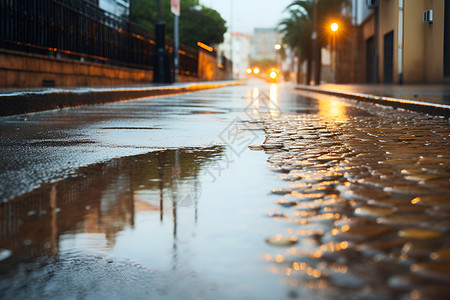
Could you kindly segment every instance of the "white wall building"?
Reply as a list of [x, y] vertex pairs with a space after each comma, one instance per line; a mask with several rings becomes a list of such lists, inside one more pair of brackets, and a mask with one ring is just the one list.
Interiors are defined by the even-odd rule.
[[104, 10], [117, 16], [127, 19], [129, 19], [130, 11], [129, 13], [130, 5], [130, 1], [132, 0], [99, 0], [98, 3], [99, 3], [99, 7]]
[[371, 10], [367, 5], [367, 0], [352, 0], [352, 14], [353, 24], [356, 25], [360, 25], [366, 18], [371, 12]]
[[227, 59], [232, 60], [233, 66], [233, 79], [244, 79], [246, 76], [246, 71], [249, 66], [250, 40], [249, 36], [241, 33], [233, 32], [231, 36], [228, 30], [224, 35], [224, 42], [218, 46], [218, 58], [224, 55]]
[[282, 44], [282, 35], [274, 28], [255, 28], [254, 33], [251, 38], [250, 57], [251, 60], [266, 60], [264, 59], [276, 60], [276, 55], [275, 44]]

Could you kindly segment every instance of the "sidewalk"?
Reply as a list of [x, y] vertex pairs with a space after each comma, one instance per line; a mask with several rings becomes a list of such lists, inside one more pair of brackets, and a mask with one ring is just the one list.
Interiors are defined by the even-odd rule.
[[434, 115], [438, 115], [450, 117], [450, 86], [446, 85], [369, 85], [344, 84], [324, 84], [319, 86], [312, 86], [300, 85], [296, 86], [297, 90], [322, 93], [336, 96], [349, 98], [360, 101], [365, 101], [407, 109], [426, 113]]
[[242, 85], [246, 83], [238, 81], [216, 81], [212, 82], [177, 83], [169, 85], [146, 85], [97, 87], [53, 88], [25, 89], [10, 89], [0, 90], [0, 116], [28, 113], [81, 105], [106, 103], [154, 96], [158, 96], [197, 91], [199, 90], [217, 88], [235, 85]]

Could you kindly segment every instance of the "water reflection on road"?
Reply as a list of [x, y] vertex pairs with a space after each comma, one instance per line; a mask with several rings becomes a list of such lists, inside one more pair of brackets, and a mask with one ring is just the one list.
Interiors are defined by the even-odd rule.
[[177, 207], [191, 207], [194, 211], [192, 217], [194, 223], [197, 219], [197, 204], [201, 191], [201, 186], [197, 179], [201, 170], [213, 160], [219, 159], [224, 149], [220, 146], [200, 149], [185, 148], [152, 152], [147, 154], [111, 160], [105, 163], [97, 164], [82, 168], [78, 171], [76, 176], [56, 183], [47, 184], [32, 192], [10, 201], [1, 206], [1, 234], [2, 248], [10, 250], [10, 256], [0, 266], [3, 270], [25, 259], [31, 260], [43, 255], [57, 255], [63, 246], [70, 244], [73, 248], [93, 247], [99, 250], [109, 251], [117, 242], [117, 234], [127, 229], [134, 228], [136, 215], [144, 213], [157, 214], [160, 222], [164, 223], [166, 214], [173, 223], [173, 234], [176, 238]]

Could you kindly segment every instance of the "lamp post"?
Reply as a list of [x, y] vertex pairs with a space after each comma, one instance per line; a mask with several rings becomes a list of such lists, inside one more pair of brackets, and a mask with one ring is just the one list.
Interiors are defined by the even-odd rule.
[[230, 78], [228, 79], [233, 80], [234, 78], [234, 73], [233, 75], [234, 70], [233, 65], [234, 65], [233, 50], [233, 5], [233, 0], [230, 0], [230, 58], [231, 64], [230, 62], [231, 67]]
[[332, 32], [332, 54], [331, 67], [333, 74], [334, 79], [334, 83], [336, 83], [337, 79], [337, 54], [336, 39], [336, 35], [339, 28], [338, 24], [336, 23], [332, 23], [330, 27], [330, 28]]
[[281, 50], [281, 46], [280, 44], [276, 44], [274, 47], [275, 51], [275, 62], [278, 69], [279, 67], [280, 55], [279, 51]]
[[173, 81], [176, 82], [178, 81], [179, 58], [179, 27], [180, 5], [180, 0], [171, 0], [171, 12], [173, 13], [174, 17], [174, 43], [173, 56], [174, 54], [173, 61]]
[[318, 43], [318, 27], [317, 20], [318, 22], [317, 9], [317, 4], [318, 0], [313, 0], [313, 29], [311, 38], [312, 40], [311, 46], [312, 50], [312, 55], [314, 66], [314, 84], [319, 86], [320, 82], [321, 65], [320, 56], [320, 49]]
[[153, 55], [153, 63], [154, 67], [153, 72], [153, 83], [170, 83], [171, 79], [169, 63], [169, 56], [165, 48], [165, 24], [163, 20], [162, 0], [158, 0], [158, 20], [155, 25], [155, 33], [156, 51]]

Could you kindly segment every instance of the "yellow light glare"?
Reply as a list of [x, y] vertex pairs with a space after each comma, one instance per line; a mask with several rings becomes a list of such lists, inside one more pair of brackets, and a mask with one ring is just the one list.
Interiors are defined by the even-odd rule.
[[280, 44], [276, 44], [275, 47], [276, 50], [280, 50], [281, 49], [281, 45]]
[[337, 23], [332, 23], [331, 25], [331, 29], [334, 33], [335, 32], [337, 31], [339, 27]]
[[197, 45], [201, 48], [207, 51], [212, 52], [213, 52], [214, 49], [211, 47], [201, 42], [197, 42]]
[[269, 78], [275, 79], [277, 77], [277, 73], [274, 71], [272, 71], [269, 76], [271, 77]]
[[249, 69], [247, 69], [247, 73], [250, 74], [252, 73], [252, 71], [249, 67]]
[[256, 67], [256, 68], [253, 69], [253, 73], [255, 74], [259, 74], [260, 70], [260, 69]]

